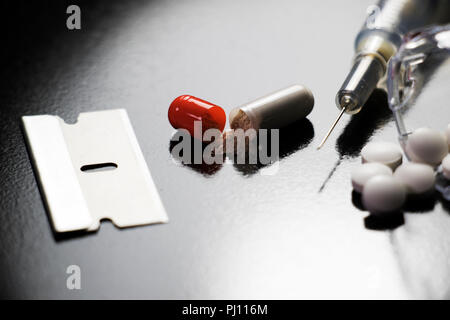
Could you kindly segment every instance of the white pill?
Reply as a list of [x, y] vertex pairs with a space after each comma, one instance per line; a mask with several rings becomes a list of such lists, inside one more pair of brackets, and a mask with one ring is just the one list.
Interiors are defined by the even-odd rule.
[[415, 130], [408, 138], [406, 145], [406, 152], [410, 159], [415, 162], [428, 164], [432, 166], [436, 166], [440, 164], [442, 160], [448, 153], [448, 146], [446, 136], [442, 133], [436, 130], [424, 127]]
[[433, 168], [430, 166], [425, 164], [409, 162], [401, 165], [396, 170], [394, 174], [394, 178], [405, 186], [407, 193], [414, 194], [421, 194], [426, 192], [432, 189], [434, 185], [435, 181], [435, 176]]
[[389, 166], [393, 171], [397, 167], [402, 163], [402, 153], [401, 149], [397, 144], [386, 142], [371, 142], [364, 147], [361, 152], [362, 160], [363, 163], [374, 162], [380, 163]]
[[363, 189], [362, 200], [364, 207], [370, 212], [374, 214], [380, 214], [392, 212], [399, 210], [401, 208], [405, 201], [406, 196], [405, 189], [401, 183], [391, 176], [381, 175], [373, 177], [367, 181]]
[[450, 155], [448, 155], [443, 159], [442, 164], [443, 174], [446, 178], [450, 180]]
[[371, 178], [378, 175], [383, 175], [392, 176], [392, 169], [385, 165], [380, 163], [366, 163], [361, 165], [353, 170], [351, 175], [352, 185], [354, 190], [361, 193], [366, 182]]
[[450, 123], [447, 127], [446, 132], [445, 131], [448, 147], [450, 153]]

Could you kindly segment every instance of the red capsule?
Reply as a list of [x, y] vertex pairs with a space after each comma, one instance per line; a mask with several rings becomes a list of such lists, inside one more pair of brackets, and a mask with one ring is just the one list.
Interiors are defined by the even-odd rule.
[[211, 103], [190, 95], [183, 95], [176, 98], [171, 104], [168, 111], [168, 117], [171, 124], [175, 129], [187, 129], [192, 136], [200, 139], [203, 137], [196, 137], [194, 130], [194, 121], [201, 121], [202, 125], [202, 135], [208, 129], [214, 128], [223, 131], [224, 127], [225, 127], [226, 117], [225, 111], [220, 107]]

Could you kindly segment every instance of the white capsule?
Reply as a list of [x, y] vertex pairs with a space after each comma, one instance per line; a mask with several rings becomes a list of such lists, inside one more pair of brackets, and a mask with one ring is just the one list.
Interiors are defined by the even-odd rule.
[[415, 130], [408, 138], [406, 145], [406, 153], [411, 160], [415, 162], [428, 164], [432, 166], [436, 166], [440, 164], [442, 160], [448, 153], [448, 146], [446, 136], [442, 133], [436, 130], [424, 127]]
[[397, 167], [402, 163], [402, 153], [401, 149], [397, 144], [386, 142], [371, 142], [364, 147], [361, 152], [362, 160], [363, 163], [374, 162], [380, 163], [389, 166], [393, 171]]
[[407, 193], [414, 194], [421, 194], [426, 192], [432, 189], [434, 185], [435, 181], [435, 176], [433, 168], [430, 166], [425, 164], [409, 162], [401, 165], [396, 170], [394, 174], [394, 178], [405, 186]]
[[450, 154], [443, 159], [442, 164], [443, 173], [444, 177], [450, 180]]
[[368, 180], [363, 188], [362, 199], [363, 204], [366, 209], [373, 214], [381, 214], [398, 211], [404, 203], [406, 198], [405, 189], [402, 184], [391, 176], [379, 175]]
[[240, 128], [246, 130], [250, 128], [257, 130], [261, 128], [270, 129], [279, 129], [304, 118], [312, 111], [314, 104], [314, 98], [312, 92], [306, 87], [299, 85], [294, 85], [280, 90], [239, 107], [232, 110], [229, 115], [229, 121], [231, 129], [236, 129]]
[[380, 163], [366, 163], [361, 165], [353, 170], [351, 175], [352, 185], [354, 190], [361, 193], [366, 182], [371, 178], [378, 175], [383, 175], [392, 176], [392, 169], [385, 165]]

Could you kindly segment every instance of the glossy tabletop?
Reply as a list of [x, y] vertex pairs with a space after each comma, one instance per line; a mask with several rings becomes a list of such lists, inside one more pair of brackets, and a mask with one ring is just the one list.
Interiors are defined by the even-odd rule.
[[[370, 140], [396, 141], [396, 131], [384, 92], [376, 91], [360, 114], [351, 118], [346, 115], [322, 150], [315, 149], [338, 113], [333, 99], [351, 64], [354, 38], [372, 1], [222, 0], [196, 1], [78, 1], [82, 14], [82, 30], [69, 31], [66, 27], [66, 1], [2, 2], [2, 28], [5, 32], [1, 53], [0, 138], [0, 296], [6, 298], [88, 298], [202, 299], [401, 298], [450, 298], [450, 224], [449, 205], [437, 197], [428, 207], [407, 211], [398, 220], [385, 224], [374, 223], [358, 206], [358, 197], [351, 192], [350, 171], [360, 162], [359, 151]], [[120, 230], [106, 221], [96, 233], [61, 236], [53, 233], [32, 168], [20, 123], [21, 115], [56, 114], [73, 123], [81, 112], [125, 107], [170, 219], [169, 223]], [[190, 94], [222, 106], [226, 111], [295, 82], [309, 87], [315, 95], [315, 106], [308, 119], [281, 131], [281, 157], [274, 175], [262, 174], [271, 167], [250, 167], [226, 163], [221, 166], [183, 165], [170, 154], [170, 140], [174, 132], [167, 119], [169, 103], [180, 94]], [[78, 265], [81, 269], [81, 290], [67, 290], [68, 265]]]

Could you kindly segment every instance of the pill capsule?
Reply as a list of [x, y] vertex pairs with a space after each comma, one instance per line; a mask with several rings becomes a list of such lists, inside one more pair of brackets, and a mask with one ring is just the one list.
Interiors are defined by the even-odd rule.
[[352, 185], [354, 190], [361, 193], [366, 182], [371, 178], [378, 175], [383, 175], [392, 176], [392, 169], [384, 164], [376, 163], [365, 163], [356, 168], [352, 172], [351, 177]]
[[256, 130], [263, 128], [266, 129], [275, 129], [284, 127], [296, 121], [304, 118], [312, 111], [314, 103], [314, 98], [311, 91], [305, 87], [300, 85], [294, 85], [280, 90], [239, 107], [232, 110], [229, 116], [229, 121], [231, 129], [236, 129], [240, 128], [246, 130], [252, 128]]
[[450, 180], [450, 154], [444, 158], [442, 162], [442, 166], [443, 174], [445, 178]]
[[361, 152], [362, 161], [363, 163], [374, 162], [380, 163], [389, 166], [393, 171], [397, 167], [402, 163], [402, 153], [401, 149], [397, 144], [386, 142], [371, 142], [364, 147]]
[[417, 129], [411, 134], [409, 136], [407, 141], [405, 150], [408, 156], [413, 162], [424, 163], [433, 166], [439, 165], [444, 157], [448, 154], [448, 147], [447, 140], [444, 134], [436, 130], [424, 127]]
[[394, 174], [394, 178], [405, 186], [407, 193], [412, 194], [421, 194], [426, 192], [432, 189], [434, 185], [435, 181], [435, 176], [433, 168], [430, 166], [425, 164], [409, 162], [401, 165], [396, 170]]
[[[183, 95], [176, 98], [171, 104], [168, 111], [168, 117], [171, 124], [175, 129], [186, 129], [194, 137], [201, 139], [204, 132], [208, 129], [214, 128], [223, 131], [226, 121], [226, 115], [224, 110], [220, 107], [204, 100], [195, 97], [190, 95]], [[202, 130], [198, 132], [195, 132], [194, 127], [196, 121], [200, 121]]]
[[363, 204], [366, 210], [376, 215], [382, 215], [386, 213], [398, 211], [404, 204], [406, 197], [404, 186], [393, 177], [384, 175], [378, 175], [368, 180], [363, 188], [362, 199]]

